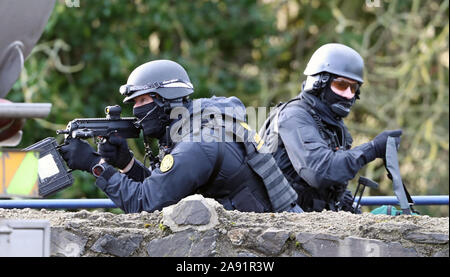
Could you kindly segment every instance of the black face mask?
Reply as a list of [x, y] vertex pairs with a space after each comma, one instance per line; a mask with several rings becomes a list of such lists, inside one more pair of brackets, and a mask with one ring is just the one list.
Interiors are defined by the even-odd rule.
[[152, 102], [139, 107], [133, 108], [133, 114], [139, 121], [137, 122], [143, 130], [144, 136], [148, 136], [154, 138], [160, 139], [165, 134], [165, 130], [169, 123], [169, 116], [165, 113], [163, 108], [159, 106], [154, 102]]
[[348, 99], [339, 95], [332, 91], [332, 89], [328, 85], [324, 90], [322, 94], [322, 99], [330, 108], [335, 115], [342, 118], [347, 117], [350, 112], [351, 107], [352, 107], [355, 102], [356, 98], [354, 97], [350, 99]]

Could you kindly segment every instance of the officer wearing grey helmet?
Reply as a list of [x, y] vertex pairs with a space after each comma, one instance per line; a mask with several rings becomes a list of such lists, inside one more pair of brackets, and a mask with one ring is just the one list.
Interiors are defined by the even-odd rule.
[[385, 131], [381, 133], [371, 141], [352, 148], [352, 138], [343, 120], [349, 113], [352, 107], [360, 96], [360, 88], [364, 82], [363, 77], [364, 62], [361, 56], [353, 49], [342, 44], [330, 43], [322, 46], [314, 52], [304, 71], [307, 78], [302, 85], [302, 92], [296, 97], [286, 103], [280, 104], [276, 110], [276, 120], [267, 120], [260, 131], [260, 134], [272, 150], [278, 165], [298, 194], [298, 203], [304, 211], [341, 210], [359, 213], [353, 206], [351, 192], [347, 189], [348, 181], [354, 178], [359, 170], [368, 163], [377, 158], [385, 159], [386, 143], [388, 136], [396, 137], [399, 144], [402, 130]]
[[[227, 114], [225, 107], [239, 107], [246, 111], [241, 101], [235, 97], [217, 97], [193, 100], [188, 98], [195, 90], [185, 69], [177, 63], [169, 60], [156, 60], [138, 66], [130, 75], [126, 84], [120, 87], [120, 93], [125, 96], [124, 103], [134, 103], [133, 113], [137, 119], [136, 123], [143, 131], [144, 138], [155, 138], [159, 140], [160, 152], [159, 158], [154, 159], [150, 170], [134, 157], [125, 139], [113, 135], [105, 142], [99, 145], [99, 153], [95, 152], [86, 142], [79, 140], [72, 140], [61, 148], [63, 157], [71, 168], [91, 172], [97, 177], [96, 185], [105, 192], [114, 203], [127, 213], [159, 210], [178, 201], [187, 196], [196, 193], [215, 199], [227, 209], [248, 212], [262, 212], [283, 211], [302, 212], [296, 203], [297, 195], [278, 168], [272, 155], [262, 157], [274, 165], [271, 176], [259, 173], [260, 166], [248, 163], [253, 157], [263, 155], [256, 151], [257, 146], [249, 142], [202, 140], [198, 141], [189, 139], [199, 133], [194, 124], [178, 124], [182, 122], [190, 122], [195, 115], [194, 105], [213, 106], [220, 111], [219, 115], [231, 118], [245, 126], [245, 115], [235, 114]], [[276, 179], [277, 173], [285, 182], [284, 190], [277, 185], [276, 189], [278, 198], [275, 202], [269, 195], [267, 187], [275, 183], [267, 183], [268, 177], [282, 183], [280, 178]], [[171, 112], [178, 108], [183, 108], [189, 112], [188, 118], [171, 117]], [[201, 129], [211, 123], [208, 118], [202, 118]], [[175, 134], [188, 132], [178, 140], [173, 139]], [[224, 128], [214, 122], [213, 127]], [[208, 137], [211, 132], [204, 132]]]

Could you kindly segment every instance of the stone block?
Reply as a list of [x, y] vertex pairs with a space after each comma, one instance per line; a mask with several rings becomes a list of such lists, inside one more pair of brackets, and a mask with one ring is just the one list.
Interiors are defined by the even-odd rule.
[[217, 253], [216, 249], [217, 245], [218, 232], [214, 230], [207, 230], [209, 231], [201, 232], [196, 232], [196, 236], [192, 244], [191, 249], [189, 255], [191, 257], [209, 257], [213, 256]]
[[316, 236], [317, 234], [301, 232], [297, 234], [295, 240], [296, 238], [296, 241], [300, 243], [304, 243], [310, 240]]
[[120, 257], [127, 257], [131, 255], [140, 245], [143, 239], [143, 235], [124, 235], [117, 237], [107, 234], [98, 239], [91, 248], [92, 251], [100, 253], [108, 254]]
[[85, 247], [88, 240], [87, 238], [77, 235], [71, 232], [67, 231], [60, 227], [51, 227], [51, 256], [77, 257], [81, 257], [84, 253]]
[[415, 232], [411, 232], [404, 236], [405, 238], [414, 242], [420, 243], [433, 244], [448, 244], [449, 242], [449, 235], [447, 234], [435, 233]]
[[163, 238], [153, 240], [148, 243], [147, 248], [147, 252], [150, 257], [207, 257], [216, 255], [216, 251], [218, 232], [214, 230], [210, 230], [203, 232], [198, 232], [191, 229], [178, 232]]
[[413, 249], [403, 247], [399, 242], [384, 242], [380, 240], [355, 237], [350, 236], [343, 239], [337, 236], [322, 234], [300, 233], [296, 237], [297, 242], [301, 243], [302, 248], [308, 252], [312, 257], [413, 257], [418, 256], [417, 252]]
[[187, 257], [189, 253], [192, 243], [194, 232], [190, 230], [186, 231], [182, 231], [168, 236], [160, 239], [155, 239], [149, 242], [147, 246], [147, 252], [150, 257]]
[[221, 205], [213, 199], [205, 198], [201, 195], [196, 194], [185, 198], [176, 204], [163, 208], [163, 224], [169, 227], [174, 232], [185, 231], [183, 230], [192, 229], [200, 231], [211, 229], [219, 223], [216, 208]]
[[338, 253], [339, 257], [414, 257], [418, 256], [417, 252], [413, 249], [403, 247], [400, 243], [396, 242], [384, 242], [380, 240], [373, 239], [369, 239], [354, 237], [346, 237], [345, 239], [340, 241]]
[[311, 234], [311, 235], [303, 233], [302, 236], [297, 235], [297, 241], [300, 241], [304, 250], [311, 254], [311, 256], [316, 257], [339, 257], [338, 251], [339, 247], [339, 237], [331, 235], [321, 234]]
[[257, 248], [263, 252], [271, 256], [276, 255], [280, 253], [286, 241], [289, 237], [289, 232], [281, 229], [270, 228], [265, 231], [259, 236], [257, 238]]
[[172, 218], [175, 223], [179, 225], [205, 225], [209, 223], [211, 215], [205, 203], [200, 200], [191, 200], [187, 201], [184, 201], [174, 207], [173, 214]]

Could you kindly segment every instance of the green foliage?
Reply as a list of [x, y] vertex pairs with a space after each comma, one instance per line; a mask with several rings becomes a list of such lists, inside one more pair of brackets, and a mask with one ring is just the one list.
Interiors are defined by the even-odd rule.
[[[8, 95], [9, 100], [20, 102], [51, 102], [53, 106], [50, 116], [45, 119], [27, 121], [21, 147], [27, 146], [48, 136], [55, 136], [55, 130], [64, 128], [67, 122], [77, 117], [104, 117], [104, 106], [123, 103], [117, 88], [126, 82], [128, 74], [138, 65], [154, 59], [169, 59], [177, 61], [186, 68], [195, 87], [194, 98], [237, 95], [247, 106], [262, 107], [273, 106], [298, 94], [304, 77], [302, 73], [313, 51], [324, 43], [337, 42], [347, 44], [361, 53], [365, 60], [366, 68], [361, 98], [346, 121], [357, 145], [371, 139], [384, 129], [402, 128], [404, 133], [400, 150], [401, 170], [404, 179], [413, 194], [448, 194], [448, 145], [449, 141], [448, 66], [448, 0], [419, 1], [415, 0], [380, 1], [381, 7], [368, 7], [364, 1], [247, 0], [241, 1], [194, 1], [137, 0], [133, 1], [80, 1], [81, 8], [67, 8], [62, 1], [58, 1], [38, 45], [34, 49], [19, 80]], [[58, 194], [57, 197], [72, 198], [105, 196], [93, 185], [94, 177], [84, 173], [75, 173], [76, 181], [73, 187]], [[382, 187], [370, 194], [392, 195], [392, 189], [381, 162], [375, 161], [364, 168], [360, 174], [378, 181]], [[143, 159], [141, 142], [129, 140], [130, 145], [137, 157]], [[448, 216], [448, 206], [429, 209], [423, 213]], [[131, 106], [122, 104], [124, 117], [131, 115]]]

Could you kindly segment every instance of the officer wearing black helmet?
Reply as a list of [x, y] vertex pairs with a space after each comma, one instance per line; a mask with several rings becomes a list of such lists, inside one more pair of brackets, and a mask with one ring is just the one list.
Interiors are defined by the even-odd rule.
[[369, 142], [352, 148], [352, 138], [343, 121], [360, 95], [360, 88], [363, 83], [363, 71], [364, 65], [362, 57], [352, 48], [338, 43], [331, 43], [322, 46], [315, 51], [307, 65], [304, 74], [308, 77], [302, 85], [302, 92], [296, 97], [285, 103], [280, 105], [262, 127], [260, 134], [266, 142], [273, 153], [278, 165], [298, 194], [298, 203], [304, 211], [338, 210], [361, 212], [353, 207], [351, 192], [346, 189], [349, 180], [353, 179], [361, 168], [376, 158], [385, 158], [386, 142], [389, 136], [396, 137], [399, 144], [402, 130], [384, 131]]
[[[297, 195], [276, 165], [272, 155], [268, 156], [258, 152], [262, 146], [254, 142], [239, 142], [227, 140], [204, 140], [203, 134], [209, 138], [214, 136], [209, 127], [220, 129], [224, 127], [209, 117], [201, 117], [200, 127], [190, 123], [196, 118], [196, 107], [201, 107], [201, 112], [205, 112], [207, 106], [213, 106], [220, 116], [231, 118], [235, 125], [248, 127], [245, 123], [245, 115], [227, 112], [224, 108], [235, 107], [246, 109], [236, 97], [218, 97], [190, 100], [189, 96], [194, 92], [194, 88], [184, 68], [176, 62], [165, 60], [155, 60], [139, 66], [130, 74], [126, 85], [120, 86], [120, 92], [125, 96], [124, 103], [134, 103], [133, 113], [138, 120], [136, 123], [142, 128], [144, 137], [158, 138], [160, 149], [160, 158], [153, 161], [152, 171], [134, 158], [124, 138], [113, 136], [99, 146], [98, 154], [86, 142], [79, 140], [70, 140], [68, 144], [61, 147], [63, 157], [71, 168], [91, 172], [97, 177], [96, 185], [103, 190], [116, 205], [126, 212], [154, 211], [175, 203], [187, 196], [198, 192], [207, 197], [214, 198], [229, 210], [235, 209], [243, 212], [302, 211], [296, 204]], [[262, 166], [253, 161], [265, 159], [273, 163], [270, 176], [261, 173]], [[186, 117], [173, 116], [174, 110], [187, 111]], [[271, 196], [275, 190], [277, 199]], [[244, 133], [251, 131], [245, 128]], [[262, 156], [264, 159], [253, 159]], [[198, 134], [202, 135], [198, 141]]]

